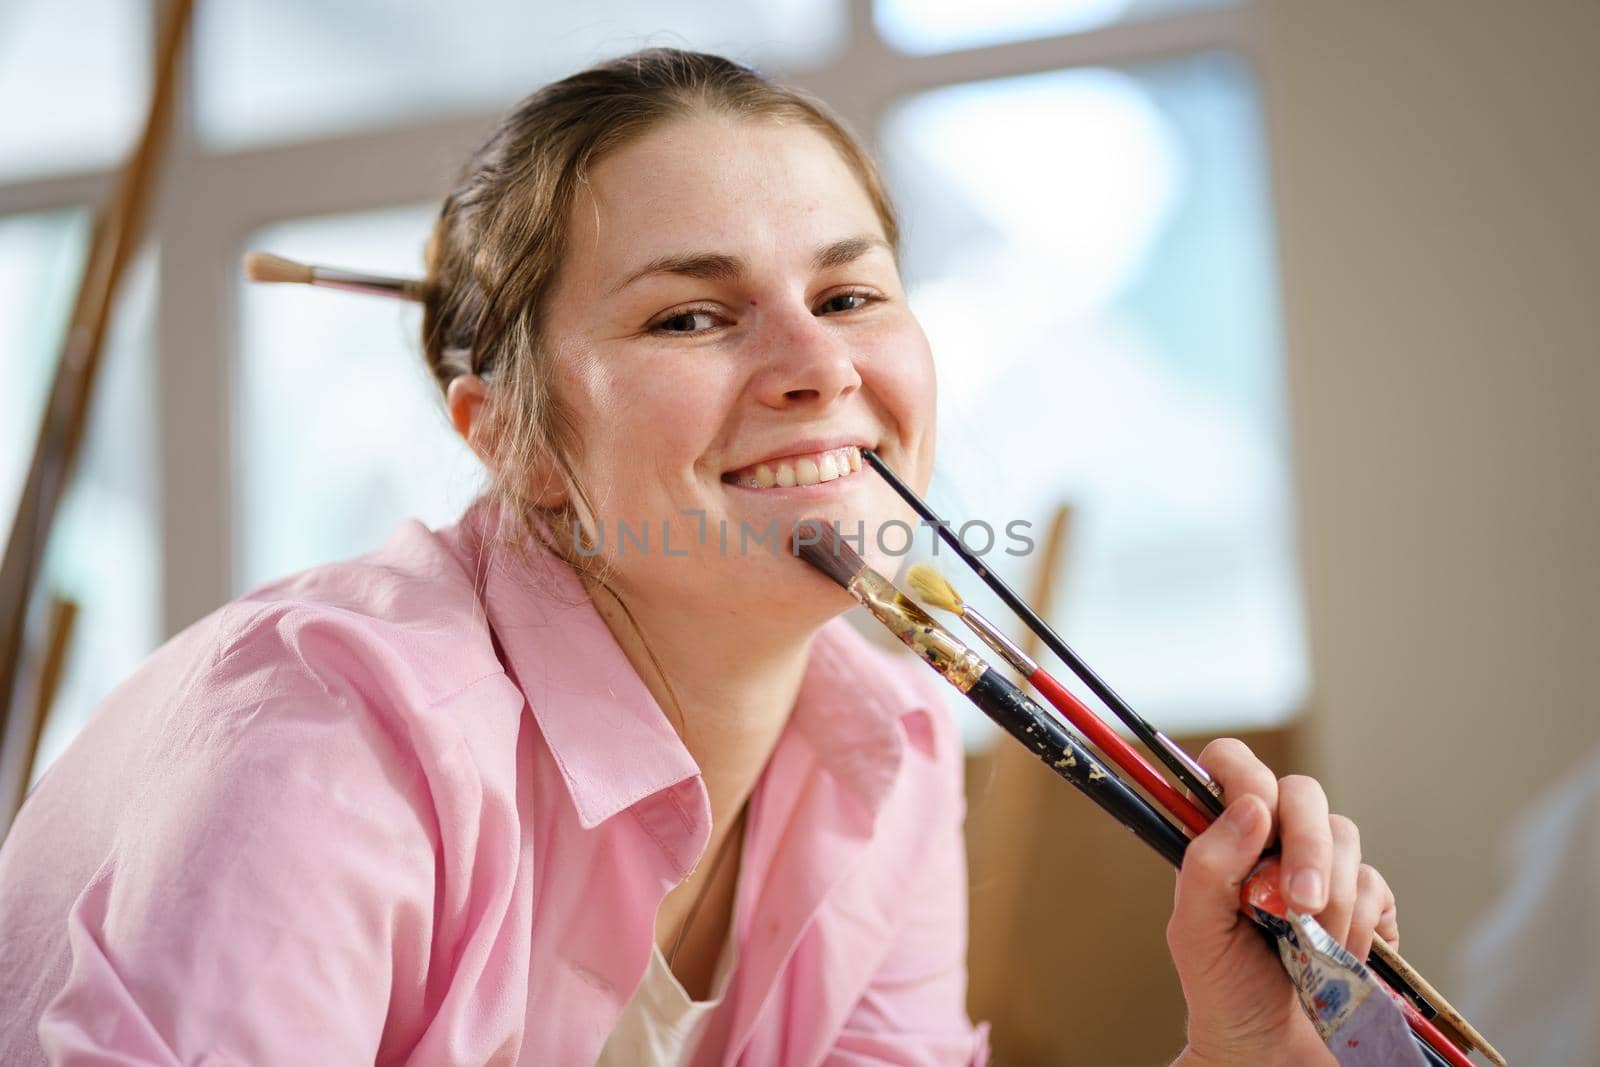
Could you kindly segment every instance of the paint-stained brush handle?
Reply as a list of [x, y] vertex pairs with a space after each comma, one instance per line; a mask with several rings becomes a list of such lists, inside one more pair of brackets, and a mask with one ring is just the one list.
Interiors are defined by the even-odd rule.
[[1212, 820], [1172, 786], [1130, 745], [1099, 719], [1051, 675], [1040, 667], [1027, 680], [1092, 741], [1192, 832], [1198, 835], [1207, 828]]
[[996, 671], [990, 668], [966, 693], [969, 699], [993, 721], [1033, 753], [1043, 762], [1175, 866], [1180, 866], [1188, 839], [1140, 795], [1100, 762], [1074, 734]]

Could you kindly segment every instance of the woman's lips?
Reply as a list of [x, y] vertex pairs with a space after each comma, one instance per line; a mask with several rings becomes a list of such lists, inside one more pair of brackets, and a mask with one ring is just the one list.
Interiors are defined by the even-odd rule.
[[724, 474], [723, 482], [757, 490], [811, 486], [847, 477], [861, 470], [862, 464], [860, 449], [854, 445], [817, 452], [785, 457], [760, 463]]

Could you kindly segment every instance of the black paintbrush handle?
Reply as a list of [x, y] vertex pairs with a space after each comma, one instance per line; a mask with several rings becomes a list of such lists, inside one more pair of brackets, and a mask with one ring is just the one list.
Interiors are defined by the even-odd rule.
[[1224, 806], [1208, 784], [1163, 743], [1156, 730], [1087, 665], [1024, 600], [999, 576], [993, 573], [960, 539], [940, 517], [871, 450], [862, 450], [863, 457], [913, 510], [917, 512], [975, 573], [1084, 683], [1174, 774], [1178, 779], [1214, 817], [1221, 814]]
[[966, 694], [986, 715], [1032, 751], [1053, 770], [1154, 849], [1175, 866], [1179, 866], [1189, 839], [1142, 797], [1091, 754], [1084, 743], [995, 670], [988, 669]]

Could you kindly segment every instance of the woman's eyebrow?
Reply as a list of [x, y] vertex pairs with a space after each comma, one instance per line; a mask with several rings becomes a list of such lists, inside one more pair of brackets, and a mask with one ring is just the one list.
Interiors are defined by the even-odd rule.
[[[725, 253], [704, 251], [669, 254], [657, 257], [631, 273], [610, 290], [613, 295], [642, 278], [663, 274], [677, 275], [712, 281], [727, 281], [736, 279], [747, 272], [748, 266], [743, 257]], [[874, 234], [860, 234], [838, 240], [820, 248], [814, 255], [812, 264], [813, 270], [822, 271], [847, 265], [877, 248], [889, 250], [888, 241]]]
[[859, 234], [832, 243], [818, 250], [813, 259], [813, 267], [817, 272], [847, 265], [876, 248], [892, 251], [887, 241], [882, 237], [872, 234]]
[[746, 272], [746, 263], [741, 257], [722, 253], [706, 252], [690, 252], [657, 257], [629, 275], [611, 289], [613, 295], [642, 278], [659, 274], [681, 275], [706, 280], [725, 281], [735, 279]]

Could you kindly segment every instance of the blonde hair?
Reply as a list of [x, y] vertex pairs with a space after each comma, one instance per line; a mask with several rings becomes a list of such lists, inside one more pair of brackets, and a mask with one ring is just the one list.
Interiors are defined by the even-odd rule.
[[[892, 248], [898, 246], [898, 222], [877, 168], [842, 121], [805, 93], [776, 84], [750, 68], [715, 55], [659, 48], [627, 54], [547, 85], [521, 102], [475, 151], [443, 205], [427, 246], [422, 342], [424, 358], [442, 392], [460, 374], [483, 376], [490, 390], [485, 440], [492, 443], [490, 493], [514, 519], [512, 548], [540, 541], [577, 567], [592, 565], [593, 557], [574, 558], [570, 545], [550, 531], [576, 530], [579, 508], [594, 516], [593, 499], [574, 474], [578, 429], [557, 393], [549, 348], [542, 341], [542, 313], [567, 249], [569, 215], [578, 191], [595, 165], [622, 146], [673, 119], [704, 113], [804, 125], [824, 135], [860, 180]], [[551, 511], [535, 505], [545, 486], [529, 490], [534, 469], [552, 469], [567, 502]]]

